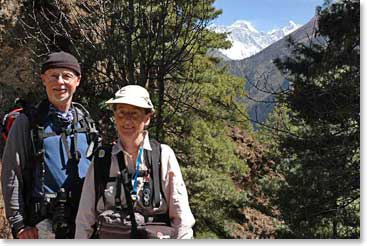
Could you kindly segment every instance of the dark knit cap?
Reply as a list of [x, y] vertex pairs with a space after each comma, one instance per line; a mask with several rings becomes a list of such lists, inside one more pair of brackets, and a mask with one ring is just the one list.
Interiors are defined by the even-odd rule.
[[46, 61], [43, 63], [41, 72], [42, 74], [47, 70], [53, 68], [67, 68], [73, 70], [78, 75], [82, 74], [81, 73], [81, 69], [79, 64], [76, 58], [72, 55], [66, 52], [60, 51], [62, 52], [55, 52], [48, 55]]

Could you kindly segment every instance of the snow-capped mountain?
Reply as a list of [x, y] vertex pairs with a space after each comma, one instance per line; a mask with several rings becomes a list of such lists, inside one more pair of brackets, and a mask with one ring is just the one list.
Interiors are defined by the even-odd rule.
[[275, 29], [267, 33], [272, 36], [273, 40], [274, 39], [277, 41], [291, 33], [300, 27], [302, 25], [299, 25], [293, 22], [294, 21], [289, 21], [287, 26], [284, 27], [279, 29]]
[[284, 37], [294, 31], [301, 26], [297, 24], [292, 21], [289, 21], [288, 25], [282, 28], [276, 29], [266, 32], [259, 31], [249, 22], [245, 20], [239, 20], [228, 26], [215, 26], [215, 25], [211, 27], [214, 31], [222, 33], [227, 31], [229, 33], [227, 38], [232, 42], [232, 47], [229, 49], [219, 49], [219, 53], [220, 52], [227, 57], [233, 60], [240, 60], [248, 57], [253, 55], [257, 53], [268, 46]]

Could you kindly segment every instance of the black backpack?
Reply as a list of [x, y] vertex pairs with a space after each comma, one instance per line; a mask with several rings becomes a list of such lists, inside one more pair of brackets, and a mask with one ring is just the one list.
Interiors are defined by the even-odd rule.
[[[43, 128], [43, 124], [45, 121], [48, 114], [49, 106], [48, 100], [44, 100], [36, 106], [29, 106], [24, 109], [24, 112], [27, 116], [30, 122], [31, 136], [31, 140], [32, 142], [34, 155], [36, 156], [44, 153], [43, 146], [43, 138], [58, 134], [53, 132], [51, 133], [45, 133]], [[72, 107], [76, 110], [75, 115], [77, 119], [75, 123], [81, 124], [81, 127], [75, 127], [73, 130], [67, 129], [65, 131], [67, 135], [73, 133], [79, 133], [83, 132], [86, 133], [87, 141], [90, 145], [87, 152], [87, 157], [91, 160], [94, 149], [100, 144], [101, 140], [95, 124], [89, 113], [81, 104], [73, 102]], [[71, 156], [69, 155], [78, 155], [75, 153], [68, 153], [69, 159]]]
[[[95, 191], [96, 197], [95, 202], [96, 206], [98, 201], [101, 197], [104, 199], [104, 191], [106, 187], [107, 183], [115, 180], [115, 178], [109, 177], [109, 174], [111, 162], [111, 157], [112, 147], [110, 144], [105, 146], [100, 146], [96, 149], [94, 159], [94, 169]], [[156, 208], [160, 206], [160, 195], [161, 193], [164, 200], [164, 193], [162, 192], [161, 181], [161, 147], [159, 142], [151, 138], [150, 143], [153, 151], [144, 150], [144, 154], [145, 160], [151, 173], [151, 177], [153, 180], [153, 186], [152, 205]]]
[[[117, 156], [120, 173], [117, 177], [109, 177], [111, 161], [111, 146], [105, 146], [97, 149], [95, 153], [94, 166], [95, 190], [95, 209], [99, 200], [102, 196], [105, 202], [104, 192], [107, 182], [116, 181], [116, 187], [115, 204], [113, 209], [102, 212], [98, 217], [98, 221], [94, 226], [94, 230], [92, 238], [113, 239], [124, 239], [128, 238], [137, 239], [152, 239], [177, 238], [177, 230], [170, 226], [170, 222], [168, 212], [151, 216], [142, 215], [136, 212], [133, 207], [133, 200], [130, 195], [132, 190], [131, 177], [127, 170], [124, 160], [123, 153], [119, 152]], [[161, 185], [161, 148], [160, 143], [155, 140], [149, 140], [153, 151], [144, 150], [145, 163], [147, 163], [148, 171], [153, 175], [149, 175], [153, 183], [151, 192], [153, 192], [150, 205], [155, 208], [159, 207], [161, 198], [165, 200]], [[126, 200], [126, 206], [122, 206], [120, 198], [121, 190], [121, 184], [123, 184]], [[147, 174], [139, 172], [138, 176], [144, 176]], [[143, 205], [145, 206], [146, 199], [143, 197]], [[145, 188], [143, 188], [143, 196], [145, 196]]]
[[[33, 208], [35, 205], [32, 196], [34, 184], [34, 171], [37, 165], [40, 167], [41, 173], [41, 182], [44, 182], [43, 178], [45, 169], [44, 158], [44, 150], [43, 139], [49, 136], [58, 135], [53, 132], [49, 133], [45, 133], [43, 125], [49, 112], [49, 102], [46, 98], [36, 105], [23, 102], [20, 108], [19, 106], [13, 110], [9, 111], [17, 114], [11, 114], [10, 118], [8, 113], [3, 120], [3, 124], [7, 127], [6, 138], [4, 138], [5, 133], [3, 128], [2, 135], [3, 133], [3, 140], [7, 141], [7, 135], [17, 116], [21, 113], [25, 114], [29, 120], [31, 140], [32, 150], [31, 160], [25, 164], [22, 168], [23, 187], [22, 194], [27, 209], [25, 219], [26, 224], [32, 225], [43, 219], [41, 216], [34, 216]], [[94, 149], [99, 145], [101, 140], [100, 138], [94, 122], [90, 116], [89, 112], [81, 105], [73, 102], [72, 106], [75, 110], [75, 115], [78, 120], [76, 123], [82, 125], [76, 129], [75, 128], [73, 133], [86, 132], [87, 141], [89, 145], [87, 153], [87, 158], [91, 160]], [[78, 158], [78, 152], [71, 153], [70, 148], [67, 153], [69, 158]], [[79, 201], [80, 196], [74, 200]]]
[[[33, 152], [36, 153], [42, 152], [42, 149], [35, 149], [38, 147], [42, 148], [42, 144], [37, 142], [38, 135], [42, 136], [42, 132], [33, 133], [38, 130], [37, 128], [42, 125], [48, 112], [49, 103], [48, 100], [42, 100], [39, 104], [35, 105], [31, 104], [20, 98], [15, 99], [14, 107], [7, 110], [2, 119], [0, 125], [0, 131], [3, 141], [6, 142], [8, 138], [8, 135], [12, 126], [19, 114], [24, 113], [28, 118], [30, 123], [30, 127], [32, 132], [31, 138], [33, 146]], [[72, 104], [78, 111], [82, 115], [83, 121], [82, 131], [84, 129], [87, 133], [87, 137], [88, 143], [100, 143], [100, 138], [94, 122], [89, 113], [82, 105], [74, 102]], [[97, 145], [92, 145], [88, 152], [87, 156], [91, 156], [93, 152]]]

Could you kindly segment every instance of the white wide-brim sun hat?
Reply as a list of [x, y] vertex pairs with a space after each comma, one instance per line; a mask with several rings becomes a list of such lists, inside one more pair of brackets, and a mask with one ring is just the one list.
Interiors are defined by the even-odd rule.
[[154, 112], [154, 108], [152, 103], [148, 92], [144, 87], [137, 85], [128, 85], [123, 87], [116, 92], [114, 97], [105, 102], [107, 103], [105, 104], [127, 104], [147, 109], [152, 109]]

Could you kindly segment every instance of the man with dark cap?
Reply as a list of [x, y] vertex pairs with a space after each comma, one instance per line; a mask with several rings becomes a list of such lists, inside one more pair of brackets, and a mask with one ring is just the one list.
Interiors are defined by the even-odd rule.
[[24, 110], [16, 119], [10, 130], [2, 158], [3, 165], [1, 174], [2, 190], [4, 198], [6, 214], [13, 232], [13, 237], [21, 239], [32, 239], [41, 238], [45, 235], [57, 238], [74, 238], [75, 228], [75, 218], [78, 207], [82, 185], [90, 162], [89, 158], [97, 144], [99, 137], [94, 124], [85, 108], [78, 104], [71, 101], [81, 79], [81, 68], [76, 58], [71, 54], [64, 52], [56, 52], [50, 54], [42, 65], [41, 78], [48, 97], [36, 106]]

